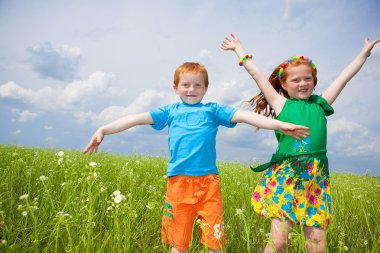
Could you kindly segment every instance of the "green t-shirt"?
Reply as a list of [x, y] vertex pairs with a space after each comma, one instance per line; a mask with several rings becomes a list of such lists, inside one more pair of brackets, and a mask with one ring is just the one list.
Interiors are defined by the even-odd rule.
[[278, 147], [270, 162], [259, 166], [251, 169], [257, 172], [265, 170], [270, 166], [275, 163], [290, 157], [305, 154], [326, 154], [327, 136], [327, 124], [326, 117], [334, 113], [333, 108], [329, 105], [325, 99], [320, 96], [315, 95], [311, 95], [309, 99], [307, 100], [287, 99], [283, 108], [279, 115], [275, 118], [282, 121], [309, 127], [309, 131], [310, 135], [308, 137], [298, 140], [292, 137], [288, 136], [277, 130], [275, 132], [278, 143]]

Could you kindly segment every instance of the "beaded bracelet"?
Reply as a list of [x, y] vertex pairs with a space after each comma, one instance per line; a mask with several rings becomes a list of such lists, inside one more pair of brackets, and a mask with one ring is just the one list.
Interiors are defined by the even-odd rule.
[[250, 54], [248, 54], [246, 55], [239, 60], [239, 65], [242, 66], [244, 61], [246, 61], [248, 59], [252, 59], [252, 55]]

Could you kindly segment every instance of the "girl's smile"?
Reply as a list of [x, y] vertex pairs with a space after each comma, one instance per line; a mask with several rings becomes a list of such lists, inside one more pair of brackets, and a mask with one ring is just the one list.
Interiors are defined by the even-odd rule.
[[284, 90], [286, 90], [290, 98], [299, 99], [304, 100], [310, 97], [314, 90], [314, 79], [313, 79], [311, 67], [306, 65], [301, 65], [299, 66], [290, 66], [286, 69], [287, 73], [287, 77], [286, 80], [282, 81], [281, 84]]

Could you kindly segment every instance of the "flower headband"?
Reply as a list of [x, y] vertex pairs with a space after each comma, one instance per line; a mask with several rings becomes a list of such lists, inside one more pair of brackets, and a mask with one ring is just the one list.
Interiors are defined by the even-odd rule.
[[313, 61], [308, 58], [307, 58], [303, 56], [293, 56], [281, 64], [281, 67], [278, 73], [278, 79], [281, 79], [284, 70], [288, 65], [290, 63], [294, 61], [299, 59], [303, 59], [309, 61], [310, 64], [313, 70], [316, 70], [316, 67]]

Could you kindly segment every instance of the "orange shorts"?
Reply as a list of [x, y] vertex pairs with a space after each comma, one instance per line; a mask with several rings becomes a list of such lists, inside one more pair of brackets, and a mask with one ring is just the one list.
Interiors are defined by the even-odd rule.
[[162, 222], [162, 242], [170, 245], [179, 250], [188, 250], [191, 241], [194, 224], [197, 225], [201, 234], [201, 242], [211, 249], [221, 249], [226, 241], [225, 232], [223, 226], [223, 216], [222, 199], [219, 184], [219, 176], [214, 174], [203, 176], [188, 176], [180, 175], [169, 177], [167, 188], [166, 200]]

